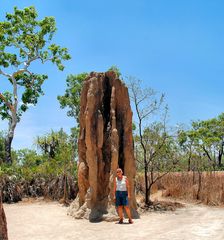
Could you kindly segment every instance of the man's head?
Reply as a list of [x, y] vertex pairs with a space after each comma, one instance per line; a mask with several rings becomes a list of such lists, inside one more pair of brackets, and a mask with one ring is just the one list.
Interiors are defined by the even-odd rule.
[[116, 171], [118, 176], [120, 176], [124, 173], [123, 172], [121, 168], [118, 168], [117, 171]]

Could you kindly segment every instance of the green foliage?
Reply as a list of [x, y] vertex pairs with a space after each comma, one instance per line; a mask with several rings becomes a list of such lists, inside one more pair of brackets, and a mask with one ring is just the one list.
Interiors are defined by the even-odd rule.
[[113, 65], [107, 70], [110, 71], [114, 71], [119, 79], [120, 76], [121, 78], [121, 73], [119, 68], [115, 65]]
[[[34, 7], [27, 7], [20, 11], [16, 6], [12, 14], [6, 13], [6, 21], [0, 23], [0, 67], [14, 69], [12, 74], [7, 74], [0, 69], [0, 74], [6, 76], [13, 85], [13, 79], [15, 79], [14, 85], [16, 84], [24, 89], [21, 99], [22, 103], [17, 112], [17, 119], [19, 120], [23, 112], [27, 111], [29, 104], [36, 105], [39, 97], [44, 94], [42, 89], [42, 85], [48, 76], [44, 74], [31, 73], [28, 69], [32, 62], [39, 60], [43, 63], [50, 61], [56, 64], [59, 70], [63, 70], [64, 66], [61, 61], [70, 59], [67, 49], [54, 44], [48, 44], [51, 42], [56, 31], [56, 25], [54, 17], [46, 17], [41, 20], [37, 20], [38, 15]], [[2, 94], [6, 99], [8, 103], [7, 105], [3, 100], [0, 100], [0, 114], [3, 120], [6, 119], [11, 119], [8, 105], [14, 105], [12, 100], [13, 94], [6, 92]], [[14, 97], [18, 98], [17, 93]]]
[[42, 156], [37, 154], [38, 153], [34, 150], [28, 149], [21, 149], [16, 152], [16, 161], [19, 166], [28, 167], [26, 168], [31, 168], [35, 166], [39, 166], [43, 161]]
[[24, 63], [25, 60], [27, 64], [34, 60], [39, 59], [43, 62], [50, 60], [58, 66], [59, 70], [63, 70], [64, 67], [61, 60], [66, 60], [70, 59], [70, 55], [68, 53], [66, 48], [62, 48], [58, 45], [54, 44], [49, 45], [56, 31], [56, 25], [54, 17], [46, 17], [41, 20], [37, 20], [38, 15], [36, 10], [33, 6], [27, 7], [20, 11], [16, 6], [13, 14], [7, 13], [6, 16], [6, 21], [0, 23], [0, 41], [1, 45], [0, 50], [0, 66], [7, 68], [11, 66], [17, 67]]
[[132, 131], [134, 132], [136, 129], [136, 125], [133, 121], [132, 126]]
[[[41, 152], [29, 149], [22, 149], [12, 152], [13, 163], [10, 165], [2, 163], [0, 166], [0, 176], [10, 176], [16, 179], [21, 182], [25, 180], [30, 181], [35, 178], [43, 178], [46, 180], [53, 179], [56, 177], [63, 175], [71, 176], [77, 179], [77, 142], [76, 144], [77, 138], [78, 129], [74, 128], [69, 136], [67, 133], [65, 133], [62, 128], [58, 131], [52, 131], [46, 135], [37, 137], [36, 144], [39, 148]], [[4, 136], [2, 132], [0, 132], [0, 162], [1, 160], [1, 147], [4, 147]], [[55, 145], [53, 158], [52, 155], [52, 151], [51, 149], [53, 141]]]
[[78, 134], [78, 130], [77, 128], [73, 128], [70, 136], [61, 129], [58, 131], [52, 131], [43, 136], [37, 137], [36, 142], [37, 147], [40, 149], [45, 159], [48, 159], [44, 165], [47, 165], [44, 167], [50, 171], [50, 167], [47, 167], [49, 163], [55, 165], [57, 165], [58, 170], [60, 171], [60, 169], [64, 169], [65, 172], [70, 171], [69, 169], [74, 167], [75, 165], [76, 167], [76, 162], [78, 154], [77, 144]]
[[0, 115], [2, 120], [11, 120], [10, 109], [8, 103], [9, 104], [12, 105], [13, 99], [12, 101], [13, 95], [13, 94], [7, 91], [5, 91], [5, 92], [1, 94], [5, 96], [4, 97], [6, 100], [8, 104], [7, 103], [6, 105], [4, 101], [2, 101], [4, 100], [0, 98]]
[[[191, 129], [187, 131], [183, 130], [179, 132], [178, 140], [180, 145], [185, 152], [189, 154], [189, 157], [196, 156], [198, 157], [197, 162], [195, 157], [194, 159], [196, 162], [191, 164], [193, 168], [195, 164], [199, 167], [198, 158], [201, 161], [200, 168], [213, 168], [213, 170], [222, 168], [224, 139], [224, 115], [222, 112], [218, 117], [202, 121], [196, 121], [192, 122]], [[207, 161], [204, 160], [207, 158]]]
[[3, 164], [0, 165], [0, 176], [8, 176], [15, 177], [19, 181], [27, 180], [29, 181], [37, 177], [41, 177], [45, 179], [51, 179], [64, 174], [72, 176], [77, 178], [77, 165], [76, 161], [72, 161], [68, 158], [71, 156], [71, 149], [63, 148], [63, 151], [60, 151], [54, 158], [50, 158], [44, 154], [38, 154], [36, 151], [28, 149], [23, 149], [16, 151], [14, 154], [13, 165]]
[[[176, 144], [174, 140], [164, 129], [164, 125], [159, 122], [155, 122], [146, 127], [143, 131], [142, 138], [142, 142], [144, 145], [144, 149], [142, 149], [140, 138], [139, 136], [135, 136], [135, 147], [138, 152], [138, 167], [143, 170], [146, 165], [149, 172], [166, 172], [174, 169], [177, 162], [176, 154], [177, 148]], [[144, 163], [144, 151], [145, 149], [146, 161]]]
[[53, 130], [49, 133], [48, 133], [43, 136], [38, 136], [36, 140], [36, 144], [39, 149], [50, 158], [55, 158], [57, 154], [58, 154], [62, 151], [68, 147], [71, 147], [71, 145], [69, 141], [69, 136], [62, 130], [64, 129], [60, 129], [58, 132]]
[[80, 103], [81, 90], [82, 90], [83, 83], [88, 74], [89, 73], [80, 73], [82, 74], [72, 75], [72, 74], [68, 76], [66, 80], [67, 86], [65, 93], [63, 96], [58, 96], [58, 100], [62, 109], [68, 107], [69, 111], [68, 109], [67, 115], [71, 117], [74, 117], [77, 123], [79, 123]]

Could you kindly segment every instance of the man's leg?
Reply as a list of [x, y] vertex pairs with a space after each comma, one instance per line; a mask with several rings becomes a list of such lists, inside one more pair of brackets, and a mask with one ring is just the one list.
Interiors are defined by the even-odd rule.
[[126, 212], [129, 219], [129, 223], [133, 223], [131, 215], [130, 208], [128, 206], [124, 206]]
[[123, 206], [118, 206], [118, 213], [120, 220], [119, 222], [122, 223], [123, 221]]

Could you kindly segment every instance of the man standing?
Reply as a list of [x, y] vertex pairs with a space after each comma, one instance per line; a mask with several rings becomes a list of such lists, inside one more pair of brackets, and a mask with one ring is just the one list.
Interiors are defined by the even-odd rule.
[[117, 208], [118, 214], [120, 219], [119, 220], [119, 224], [122, 224], [123, 222], [123, 208], [124, 208], [126, 212], [129, 219], [129, 223], [132, 224], [133, 222], [131, 215], [130, 209], [128, 205], [128, 199], [130, 199], [130, 191], [127, 177], [123, 175], [123, 172], [121, 168], [118, 168], [117, 171], [117, 176], [114, 181], [114, 190], [115, 204]]

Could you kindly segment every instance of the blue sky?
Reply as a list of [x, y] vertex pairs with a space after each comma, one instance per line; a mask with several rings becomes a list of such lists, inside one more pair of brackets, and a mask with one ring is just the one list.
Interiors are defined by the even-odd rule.
[[[48, 74], [49, 78], [44, 84], [45, 96], [41, 97], [37, 106], [29, 109], [23, 116], [16, 130], [13, 146], [15, 148], [31, 147], [35, 136], [44, 134], [52, 129], [57, 130], [63, 127], [67, 132], [74, 124], [74, 120], [66, 116], [66, 111], [60, 109], [56, 96], [63, 94], [65, 89], [65, 81], [68, 74], [76, 74], [81, 72], [98, 71], [105, 71], [112, 65], [117, 65], [124, 76], [131, 75], [141, 79], [145, 85], [151, 87], [157, 91], [166, 95], [166, 101], [169, 106], [170, 125], [181, 123], [190, 124], [191, 120], [214, 118], [224, 110], [223, 104], [224, 100], [223, 90], [224, 84], [224, 2], [220, 0], [196, 0], [177, 1], [171, 0], [115, 0], [111, 1], [89, 0], [78, 1], [74, 0], [9, 0], [0, 0], [0, 21], [4, 20], [5, 12], [12, 12], [13, 6], [24, 7], [34, 5], [38, 11], [40, 19], [46, 16], [55, 16], [58, 30], [54, 39], [56, 43], [68, 48], [73, 59], [66, 63], [66, 67], [63, 72], [59, 72], [56, 67], [51, 64], [35, 64], [33, 70]], [[1, 76], [0, 85], [0, 91], [9, 87]], [[7, 129], [7, 123], [0, 121], [0, 130]]]

